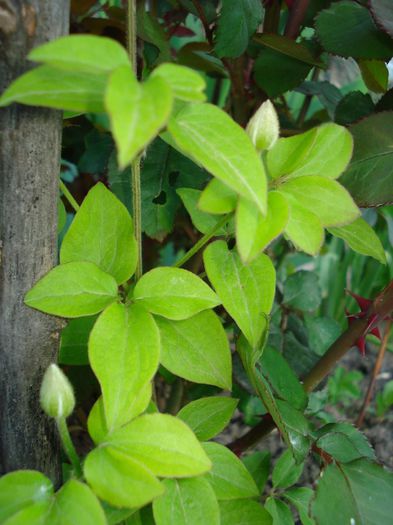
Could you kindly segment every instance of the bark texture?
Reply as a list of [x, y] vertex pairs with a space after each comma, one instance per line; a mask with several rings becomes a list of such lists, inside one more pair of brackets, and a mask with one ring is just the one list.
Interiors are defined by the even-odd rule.
[[[44, 370], [55, 359], [58, 346], [59, 321], [24, 306], [23, 297], [32, 285], [57, 263], [57, 213], [58, 183], [61, 143], [61, 114], [56, 111], [13, 104], [9, 107], [0, 109], [0, 364], [2, 373], [0, 380], [0, 474], [21, 468], [37, 469], [45, 473], [57, 484], [60, 478], [59, 447], [54, 426], [41, 410], [39, 403], [39, 389]], [[69, 0], [0, 0], [0, 93], [16, 78], [32, 66], [25, 57], [33, 47], [64, 34], [68, 30]]]

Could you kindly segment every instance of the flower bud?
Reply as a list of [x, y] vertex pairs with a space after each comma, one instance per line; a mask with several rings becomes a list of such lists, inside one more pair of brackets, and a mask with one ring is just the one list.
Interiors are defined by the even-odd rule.
[[68, 417], [73, 411], [75, 404], [75, 400], [72, 386], [67, 378], [60, 368], [55, 364], [51, 364], [47, 369], [44, 375], [40, 391], [40, 402], [42, 408], [46, 414], [54, 418]]
[[266, 100], [260, 107], [247, 124], [246, 130], [252, 141], [258, 151], [267, 150], [272, 148], [279, 137], [279, 120], [275, 109], [270, 100]]

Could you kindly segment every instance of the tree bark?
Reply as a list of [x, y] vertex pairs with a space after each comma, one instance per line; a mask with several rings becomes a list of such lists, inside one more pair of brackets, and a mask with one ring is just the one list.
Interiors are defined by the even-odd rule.
[[[0, 473], [18, 469], [38, 469], [50, 477], [55, 484], [59, 484], [60, 476], [59, 446], [54, 426], [39, 407], [39, 392], [42, 376], [48, 364], [56, 360], [60, 324], [58, 320], [26, 307], [23, 302], [24, 296], [34, 283], [54, 266], [57, 260], [57, 214], [58, 184], [61, 144], [61, 113], [56, 111], [13, 104], [9, 107], [0, 109], [0, 362], [2, 372], [0, 383]], [[0, 0], [0, 93], [4, 90], [13, 80], [33, 65], [26, 60], [26, 56], [33, 47], [64, 34], [68, 30], [69, 0]]]

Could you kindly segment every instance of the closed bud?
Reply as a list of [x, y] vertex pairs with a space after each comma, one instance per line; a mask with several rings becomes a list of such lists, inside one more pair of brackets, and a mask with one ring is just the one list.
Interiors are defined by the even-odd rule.
[[45, 413], [51, 417], [56, 418], [68, 417], [73, 411], [75, 404], [75, 400], [72, 386], [67, 378], [60, 368], [55, 364], [51, 364], [47, 369], [44, 375], [40, 391], [40, 400], [41, 406]]
[[274, 145], [279, 137], [279, 120], [275, 108], [269, 99], [262, 104], [258, 110], [249, 121], [247, 125], [246, 130], [257, 150], [260, 151], [271, 149]]

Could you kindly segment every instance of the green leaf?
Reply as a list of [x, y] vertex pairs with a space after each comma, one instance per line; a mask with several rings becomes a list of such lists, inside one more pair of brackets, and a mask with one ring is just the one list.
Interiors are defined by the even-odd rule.
[[88, 344], [88, 339], [92, 328], [96, 320], [96, 316], [92, 317], [84, 317], [71, 320], [61, 333], [59, 356], [59, 364], [72, 365], [89, 365], [87, 348]]
[[134, 291], [134, 299], [152, 313], [160, 315], [169, 319], [178, 320], [186, 319], [204, 310], [213, 308], [221, 303], [217, 296], [204, 281], [191, 272], [183, 269], [166, 267], [160, 267], [152, 270], [143, 275], [136, 285]]
[[256, 451], [246, 456], [243, 456], [242, 461], [245, 466], [252, 476], [261, 494], [262, 493], [269, 476], [270, 472], [271, 454], [267, 451]]
[[18, 78], [7, 88], [0, 98], [0, 107], [16, 102], [28, 105], [40, 106], [79, 112], [104, 112], [104, 96], [107, 80], [107, 76], [103, 74], [94, 74], [62, 70], [50, 66], [44, 65], [29, 71]]
[[294, 525], [294, 520], [291, 512], [288, 506], [282, 501], [276, 498], [270, 497], [266, 500], [265, 507], [268, 512], [269, 512], [273, 519], [273, 525]]
[[99, 444], [104, 442], [105, 438], [108, 433], [108, 430], [105, 416], [104, 407], [102, 396], [100, 396], [94, 404], [89, 414], [87, 422], [88, 431], [95, 444]]
[[312, 66], [294, 58], [282, 54], [282, 53], [270, 48], [264, 48], [255, 61], [254, 66], [254, 76], [256, 84], [272, 99], [299, 85], [307, 76], [310, 71]]
[[99, 312], [117, 299], [117, 284], [113, 277], [99, 269], [95, 264], [88, 262], [74, 262], [57, 266], [36, 283], [32, 289], [25, 295], [25, 304], [46, 313], [68, 318], [92, 315]]
[[330, 525], [334, 523], [352, 523], [356, 525], [378, 525], [390, 523], [393, 512], [393, 500], [391, 496], [393, 489], [393, 474], [377, 464], [364, 459], [360, 459], [347, 464], [336, 465], [332, 463], [325, 469], [318, 485], [316, 498], [313, 505], [313, 513], [319, 525]]
[[42, 502], [37, 502], [27, 507], [22, 509], [16, 514], [8, 519], [5, 523], [5, 525], [26, 525], [27, 523], [30, 525], [51, 525], [53, 524], [45, 520], [46, 519], [50, 510], [52, 503], [51, 501], [40, 501]]
[[216, 35], [215, 46], [215, 50], [218, 57], [239, 57], [246, 49], [251, 37], [256, 30], [262, 19], [262, 7], [259, 0], [223, 0]]
[[289, 213], [289, 206], [283, 194], [273, 191], [268, 193], [268, 208], [266, 217], [262, 216], [260, 212], [254, 204], [242, 198], [239, 199], [236, 212], [236, 237], [237, 247], [243, 261], [248, 262], [253, 260], [277, 237], [282, 233], [288, 221]]
[[362, 75], [364, 81], [368, 89], [376, 93], [385, 93], [388, 88], [388, 82], [389, 72], [387, 66], [383, 60], [360, 60], [359, 65]]
[[219, 179], [213, 178], [201, 193], [199, 201], [199, 208], [203, 211], [214, 214], [222, 214], [229, 213], [235, 210], [237, 199], [237, 193], [222, 182]]
[[[176, 191], [182, 200], [185, 207], [191, 218], [193, 224], [200, 232], [204, 234], [210, 231], [222, 218], [203, 212], [198, 209], [198, 201], [201, 194], [200, 190], [189, 188], [180, 188]], [[216, 236], [225, 235], [229, 232], [234, 233], [228, 222], [226, 226], [222, 227], [216, 232]]]
[[370, 0], [369, 4], [370, 6], [371, 12], [376, 23], [380, 27], [391, 37], [393, 38], [393, 16], [391, 8], [391, 4], [389, 0]]
[[[267, 163], [269, 175], [275, 179], [282, 177], [286, 180], [311, 175], [316, 175], [332, 179], [338, 178], [343, 172], [350, 161], [353, 149], [353, 140], [351, 134], [342, 126], [332, 123], [328, 123], [293, 137], [279, 139], [275, 145], [267, 154]], [[334, 150], [334, 155], [330, 154]]]
[[261, 504], [256, 502], [256, 501], [244, 499], [235, 500], [221, 501], [220, 502], [221, 525], [272, 525], [272, 519], [270, 515]]
[[316, 445], [340, 462], [349, 462], [364, 457], [371, 459], [375, 459], [375, 454], [371, 446], [364, 435], [352, 425], [347, 423], [336, 423], [326, 425], [317, 431], [317, 436]]
[[225, 397], [207, 397], [198, 399], [189, 403], [181, 409], [177, 416], [191, 428], [199, 440], [203, 441], [211, 439], [221, 432], [228, 424], [238, 403], [237, 399]]
[[317, 176], [304, 176], [286, 182], [280, 186], [280, 190], [286, 195], [289, 194], [302, 207], [308, 211], [315, 214], [320, 220], [323, 226], [340, 226], [348, 224], [352, 222], [358, 218], [360, 214], [359, 210], [349, 194], [338, 182]]
[[334, 119], [338, 124], [343, 125], [351, 124], [369, 115], [374, 112], [374, 104], [370, 95], [363, 93], [360, 91], [352, 91], [343, 97], [336, 106], [335, 111]]
[[169, 479], [162, 481], [165, 488], [165, 494], [153, 502], [153, 509], [155, 521], [157, 525], [205, 525], [206, 523], [213, 525], [220, 525], [220, 514], [217, 500], [214, 492], [211, 486], [205, 478], [194, 478], [190, 479]]
[[53, 494], [53, 486], [49, 479], [41, 473], [33, 470], [18, 470], [5, 475], [0, 478], [0, 522], [3, 523], [10, 518], [15, 515], [21, 510], [36, 503], [41, 503], [49, 502]]
[[121, 169], [128, 165], [158, 133], [165, 126], [172, 108], [172, 92], [170, 86], [160, 77], [150, 78], [143, 84], [139, 84], [130, 67], [123, 66], [119, 68], [111, 75], [106, 93], [105, 101], [107, 110], [110, 116], [112, 131], [118, 150], [118, 162]]
[[73, 35], [61, 37], [53, 41], [40, 46], [34, 49], [29, 53], [28, 58], [33, 61], [37, 62], [41, 62], [60, 69], [68, 70], [74, 72], [78, 71], [89, 73], [108, 73], [117, 68], [124, 65], [129, 66], [129, 61], [126, 49], [116, 41], [106, 37], [91, 35]]
[[290, 275], [286, 280], [284, 284], [284, 293], [283, 302], [287, 307], [303, 311], [307, 311], [310, 312], [318, 308], [322, 299], [318, 276], [314, 273], [309, 271], [301, 270]]
[[377, 260], [383, 264], [387, 264], [384, 248], [380, 240], [375, 232], [364, 219], [360, 217], [357, 220], [350, 224], [345, 226], [333, 228], [329, 228], [328, 231], [337, 237], [344, 239], [350, 248], [359, 253], [370, 256]]
[[91, 333], [89, 341], [89, 358], [92, 368], [100, 383], [105, 411], [105, 416], [109, 431], [123, 425], [136, 415], [134, 404], [138, 402], [138, 394], [153, 377], [158, 367], [160, 352], [160, 336], [156, 325], [151, 315], [139, 305], [135, 304], [128, 306], [115, 303], [106, 309], [99, 317]]
[[[237, 124], [223, 111], [217, 107], [210, 104], [189, 104], [172, 117], [168, 125], [168, 129], [179, 149], [227, 185], [245, 198], [254, 202], [262, 213], [266, 213], [267, 186], [266, 177], [262, 163], [250, 139], [244, 130]], [[214, 126], [210, 125], [214, 121]]]
[[286, 499], [298, 510], [299, 516], [303, 525], [316, 525], [313, 519], [309, 517], [310, 509], [310, 505], [311, 501], [314, 496], [314, 493], [312, 489], [305, 487], [294, 487], [284, 492], [283, 497]]
[[57, 233], [60, 234], [65, 226], [67, 221], [67, 213], [63, 202], [60, 197], [58, 200], [58, 224]]
[[351, 163], [340, 181], [350, 192], [359, 207], [379, 206], [393, 203], [393, 151], [392, 147], [393, 137], [393, 111], [388, 111], [373, 115], [351, 126], [350, 130], [354, 138], [354, 152]]
[[144, 414], [130, 423], [114, 432], [107, 438], [106, 442], [121, 452], [142, 463], [155, 474], [162, 477], [187, 477], [200, 475], [208, 471], [211, 465], [210, 461], [206, 455], [196, 437], [185, 423], [169, 414]]
[[288, 201], [290, 206], [290, 213], [288, 221], [284, 231], [286, 235], [298, 250], [301, 250], [311, 255], [315, 255], [318, 254], [324, 241], [324, 229], [319, 218], [314, 214], [298, 204], [296, 199], [285, 193], [285, 197]]
[[213, 311], [204, 311], [192, 317], [178, 322], [161, 318], [156, 318], [156, 322], [159, 328], [161, 337], [161, 363], [174, 374], [193, 382], [214, 385], [230, 391], [232, 382], [232, 368], [230, 348], [225, 331], [220, 320]]
[[205, 101], [206, 99], [204, 92], [206, 85], [205, 81], [201, 75], [192, 69], [177, 64], [169, 63], [165, 63], [157, 67], [152, 73], [151, 78], [159, 77], [163, 79], [172, 89], [174, 97], [182, 100], [191, 101]]
[[315, 25], [317, 36], [325, 50], [331, 53], [345, 57], [388, 60], [392, 57], [393, 43], [389, 37], [377, 28], [374, 22], [369, 10], [364, 6], [355, 2], [344, 0], [333, 4], [327, 9], [320, 12], [316, 18]]
[[260, 363], [263, 374], [266, 378], [279, 397], [287, 401], [296, 408], [304, 410], [307, 405], [308, 397], [297, 377], [281, 353], [269, 346], [264, 350]]
[[266, 317], [271, 309], [275, 292], [275, 271], [271, 261], [266, 255], [262, 254], [248, 265], [243, 264], [237, 253], [229, 250], [224, 241], [216, 241], [208, 246], [204, 252], [204, 261], [206, 272], [227, 311], [235, 321], [247, 338], [252, 346], [257, 346], [260, 340], [266, 324]]
[[292, 454], [288, 448], [279, 458], [276, 463], [273, 470], [272, 477], [273, 486], [276, 488], [287, 488], [293, 485], [297, 482], [301, 475], [303, 471], [304, 467], [304, 463], [296, 464]]
[[55, 500], [50, 512], [45, 520], [45, 524], [50, 525], [69, 525], [77, 523], [80, 525], [105, 525], [107, 523], [104, 512], [97, 498], [88, 486], [76, 480], [71, 479], [56, 493]]
[[310, 349], [317, 355], [322, 356], [327, 350], [341, 334], [342, 330], [340, 325], [336, 320], [329, 317], [322, 316], [313, 318], [307, 316], [305, 320], [308, 333], [308, 340]]
[[286, 36], [270, 33], [264, 33], [254, 36], [253, 41], [272, 49], [282, 54], [310, 65], [314, 65], [318, 67], [322, 67], [323, 63], [314, 57], [307, 47]]
[[98, 183], [89, 191], [75, 217], [63, 240], [60, 253], [60, 263], [66, 263], [80, 261], [88, 261], [96, 264], [101, 270], [112, 275], [116, 280], [118, 284], [122, 284], [132, 276], [135, 270], [137, 262], [137, 245], [134, 237], [132, 220], [125, 207], [102, 183]]
[[204, 449], [213, 464], [211, 471], [205, 476], [211, 484], [214, 490], [218, 500], [228, 500], [240, 498], [257, 497], [259, 493], [258, 489], [253, 479], [248, 471], [236, 455], [223, 445], [212, 442], [202, 444]]
[[140, 462], [112, 447], [104, 446], [95, 449], [87, 455], [84, 465], [84, 474], [87, 481], [97, 495], [102, 499], [117, 507], [139, 507], [144, 505], [161, 495], [164, 491], [164, 487], [152, 473], [151, 471]]

